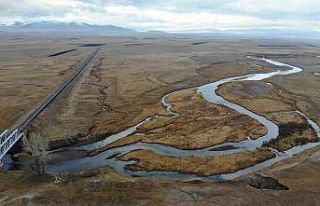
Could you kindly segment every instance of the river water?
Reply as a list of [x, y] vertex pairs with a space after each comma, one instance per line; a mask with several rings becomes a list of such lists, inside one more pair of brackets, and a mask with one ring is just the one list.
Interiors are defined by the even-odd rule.
[[[118, 172], [129, 176], [160, 177], [180, 179], [188, 178], [197, 176], [193, 174], [183, 174], [176, 172], [169, 172], [155, 171], [149, 172], [143, 171], [135, 172], [126, 169], [126, 166], [135, 163], [135, 161], [121, 161], [116, 158], [120, 156], [135, 150], [150, 150], [159, 154], [177, 157], [200, 156], [226, 155], [255, 150], [263, 145], [263, 143], [277, 138], [279, 134], [279, 127], [274, 123], [268, 119], [247, 109], [240, 105], [228, 101], [216, 94], [216, 90], [223, 84], [231, 82], [248, 81], [259, 81], [276, 76], [285, 76], [301, 72], [304, 69], [273, 60], [248, 56], [247, 58], [264, 62], [279, 67], [279, 69], [275, 71], [267, 73], [257, 73], [227, 78], [211, 83], [199, 87], [197, 92], [203, 96], [205, 100], [213, 104], [222, 105], [257, 120], [267, 128], [267, 133], [261, 137], [254, 140], [250, 138], [236, 143], [228, 142], [201, 149], [189, 150], [183, 150], [169, 146], [160, 144], [136, 143], [107, 150], [95, 156], [69, 160], [49, 165], [48, 170], [52, 172], [72, 172], [93, 169], [103, 166], [109, 166]], [[312, 147], [318, 146], [320, 142], [315, 143], [308, 143], [304, 145], [296, 146], [286, 151], [280, 152], [273, 148], [269, 148], [275, 153], [275, 157], [250, 167], [232, 173], [215, 175], [204, 177], [213, 180], [229, 180], [260, 170], [286, 158], [290, 157]], [[97, 142], [81, 146], [69, 148], [68, 149], [86, 150], [91, 151], [105, 146], [135, 133], [137, 128], [153, 118], [158, 118], [155, 116], [153, 117], [148, 117], [143, 121], [123, 131], [105, 138], [105, 139]], [[167, 99], [170, 94], [166, 94], [161, 101], [167, 112], [171, 114], [173, 119], [180, 115], [176, 112], [172, 111], [172, 106]], [[320, 139], [320, 130], [317, 124], [300, 111], [295, 111], [299, 114], [304, 117]]]

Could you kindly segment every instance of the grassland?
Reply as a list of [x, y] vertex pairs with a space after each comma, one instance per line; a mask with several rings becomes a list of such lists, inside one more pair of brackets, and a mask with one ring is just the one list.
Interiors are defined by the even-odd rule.
[[[218, 91], [224, 98], [242, 105], [257, 113], [262, 114], [280, 126], [281, 134], [279, 139], [268, 143], [280, 150], [285, 150], [295, 145], [316, 141], [316, 136], [307, 124], [306, 119], [294, 111], [300, 110], [320, 125], [320, 93], [319, 76], [314, 74], [319, 72], [319, 42], [298, 42], [279, 40], [220, 39], [200, 37], [114, 37], [79, 37], [75, 38], [59, 37], [1, 36], [0, 47], [0, 130], [8, 128], [58, 85], [93, 51], [94, 47], [82, 46], [86, 44], [105, 44], [96, 60], [79, 80], [52, 104], [27, 128], [26, 133], [41, 132], [43, 137], [52, 141], [63, 140], [67, 137], [76, 136], [76, 143], [95, 140], [120, 131], [139, 122], [149, 116], [155, 115], [160, 116], [138, 128], [139, 135], [135, 134], [95, 151], [91, 155], [97, 154], [109, 148], [136, 142], [160, 143], [183, 149], [201, 148], [227, 141], [240, 141], [249, 136], [256, 138], [265, 133], [265, 128], [254, 120], [223, 107], [209, 104], [196, 93], [195, 87], [227, 77], [256, 72], [272, 71], [276, 68], [266, 64], [245, 58], [246, 55], [261, 55], [305, 68], [301, 73], [284, 77], [276, 77], [260, 82], [240, 82], [223, 85]], [[314, 205], [318, 203], [320, 165], [319, 148], [314, 148], [290, 159], [280, 162], [260, 172], [274, 178], [289, 187], [290, 191], [262, 191], [249, 187], [244, 179], [221, 183], [132, 178], [124, 177], [107, 169], [87, 174], [75, 174], [63, 177], [67, 180], [55, 185], [52, 178], [42, 180], [27, 176], [20, 171], [0, 172], [0, 204], [11, 204], [16, 205], [28, 203], [36, 205], [51, 204], [62, 204], [79, 205], [89, 203], [141, 204], [164, 205], [180, 204], [219, 205], [254, 205], [269, 204]], [[235, 156], [198, 158], [193, 157], [181, 158], [160, 155], [144, 150], [131, 152], [120, 158], [139, 160], [128, 168], [134, 170], [149, 170], [174, 171], [207, 175], [235, 171], [269, 158], [273, 155], [265, 149]], [[168, 100], [173, 104], [173, 110], [179, 112], [180, 116], [176, 118], [171, 118], [161, 105], [161, 98], [169, 92], [173, 92]], [[275, 43], [291, 47], [271, 47], [261, 46]]]

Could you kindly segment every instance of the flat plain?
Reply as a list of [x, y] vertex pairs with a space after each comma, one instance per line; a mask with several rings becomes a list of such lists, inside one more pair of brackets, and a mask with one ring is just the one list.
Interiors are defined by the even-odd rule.
[[[155, 117], [137, 128], [137, 132], [91, 151], [89, 156], [96, 156], [111, 149], [136, 143], [160, 144], [184, 150], [202, 149], [226, 142], [239, 142], [247, 138], [256, 139], [266, 133], [267, 129], [256, 120], [223, 106], [209, 103], [197, 93], [197, 87], [228, 77], [260, 72], [264, 73], [274, 71], [280, 68], [245, 57], [250, 56], [264, 57], [304, 68], [302, 72], [286, 76], [277, 76], [260, 81], [248, 81], [223, 84], [216, 93], [230, 101], [241, 105], [256, 113], [264, 116], [279, 126], [280, 134], [278, 138], [264, 144], [281, 151], [285, 151], [295, 146], [318, 141], [317, 135], [308, 124], [307, 120], [295, 111], [300, 111], [320, 125], [320, 76], [316, 74], [320, 69], [320, 42], [307, 41], [254, 39], [236, 39], [188, 36], [146, 36], [140, 35], [128, 37], [47, 37], [13, 36], [0, 36], [0, 131], [9, 128], [67, 78], [98, 45], [102, 47], [95, 60], [81, 77], [49, 106], [26, 130], [26, 134], [39, 133], [50, 141], [52, 149], [71, 145], [70, 138], [73, 137], [72, 145], [79, 145], [101, 140], [135, 125], [149, 117]], [[177, 157], [161, 154], [148, 150], [135, 150], [118, 157], [119, 160], [135, 160], [127, 169], [133, 171], [153, 171], [174, 172], [199, 175], [198, 180], [185, 180], [130, 177], [115, 172], [105, 167], [92, 169], [81, 173], [63, 174], [61, 178], [67, 180], [56, 184], [50, 179], [34, 181], [34, 177], [25, 177], [21, 171], [13, 171], [1, 172], [0, 203], [9, 203], [18, 204], [24, 201], [40, 205], [52, 202], [73, 204], [96, 201], [119, 201], [114, 204], [149, 204], [158, 205], [167, 204], [232, 205], [257, 205], [263, 202], [296, 205], [301, 205], [303, 200], [306, 205], [318, 202], [320, 161], [318, 147], [310, 149], [252, 174], [246, 175], [231, 181], [215, 182], [205, 179], [206, 176], [234, 172], [272, 158], [274, 154], [266, 147], [262, 147], [257, 150], [222, 156], [200, 156]], [[250, 186], [248, 180], [261, 176], [271, 177], [288, 187], [289, 191], [261, 190]], [[172, 106], [173, 111], [180, 114], [174, 119], [161, 103], [163, 96], [170, 93], [167, 100]], [[34, 187], [32, 191], [27, 190], [30, 185]], [[18, 181], [19, 186], [12, 187]], [[67, 190], [71, 195], [64, 195]], [[130, 192], [130, 197], [124, 194]]]

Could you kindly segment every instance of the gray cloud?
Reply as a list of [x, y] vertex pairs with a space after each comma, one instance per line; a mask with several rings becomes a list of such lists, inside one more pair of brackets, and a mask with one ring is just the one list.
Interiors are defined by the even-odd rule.
[[285, 27], [307, 29], [314, 30], [319, 28], [320, 12], [320, 0], [292, 0], [288, 1], [272, 0], [259, 1], [257, 0], [172, 0], [168, 1], [160, 0], [53, 0], [14, 0], [8, 1], [0, 0], [0, 23], [11, 23], [15, 20], [33, 21], [42, 20], [73, 21], [80, 21], [98, 24], [115, 24], [143, 30], [154, 29], [160, 29], [168, 31], [183, 30], [207, 30], [219, 28], [225, 29], [230, 28], [271, 27]]
[[9, 16], [7, 17], [13, 16], [32, 17], [36, 16], [40, 17], [43, 16], [62, 15], [70, 10], [66, 5], [52, 4], [41, 3], [41, 1], [35, 1], [21, 0], [17, 1], [11, 0], [13, 1], [8, 1], [0, 0], [0, 15], [3, 16]]

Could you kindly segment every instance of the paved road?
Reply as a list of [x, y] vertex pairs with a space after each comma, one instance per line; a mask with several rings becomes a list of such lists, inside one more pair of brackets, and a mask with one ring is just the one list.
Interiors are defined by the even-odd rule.
[[54, 101], [59, 94], [60, 94], [75, 80], [86, 70], [88, 65], [93, 61], [96, 55], [102, 47], [99, 47], [89, 56], [87, 58], [65, 81], [65, 82], [50, 94], [41, 102], [34, 108], [20, 119], [10, 130], [13, 131], [17, 129], [21, 132], [22, 132], [24, 128], [42, 112], [50, 103]]

